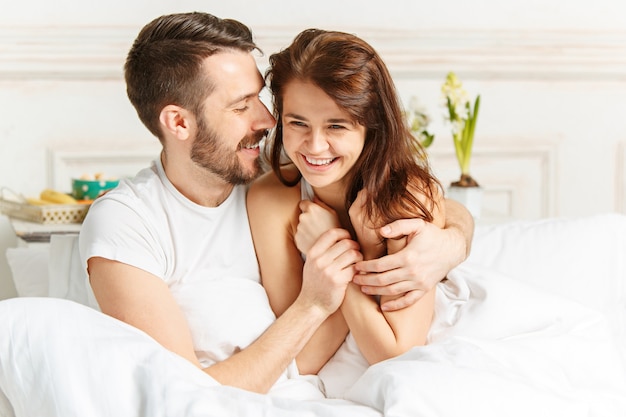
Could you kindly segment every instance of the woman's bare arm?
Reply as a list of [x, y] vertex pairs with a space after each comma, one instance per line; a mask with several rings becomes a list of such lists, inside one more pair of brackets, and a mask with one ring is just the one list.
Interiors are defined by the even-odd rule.
[[[424, 344], [428, 333], [434, 312], [435, 289], [431, 289], [412, 305], [398, 311], [382, 311], [375, 297], [363, 293], [355, 283], [349, 285], [341, 310], [361, 351], [370, 364], [375, 363], [402, 354], [412, 347]], [[365, 259], [371, 259], [380, 255], [384, 249], [390, 256], [404, 249], [408, 242], [408, 238], [387, 239], [381, 251], [382, 238], [372, 224], [365, 219], [363, 210], [364, 192], [362, 191], [350, 209], [350, 213]], [[434, 227], [443, 227], [445, 213], [440, 194], [436, 193], [432, 211]], [[379, 303], [384, 303], [398, 298], [398, 295], [382, 295]]]
[[400, 296], [386, 301], [380, 306], [387, 311], [402, 309], [414, 303], [446, 276], [448, 272], [466, 259], [470, 251], [474, 228], [473, 218], [461, 204], [453, 200], [445, 199], [445, 226], [442, 228], [419, 219], [401, 219], [379, 229], [380, 236], [386, 239], [407, 237], [406, 247], [396, 253], [358, 263], [357, 268], [359, 272], [354, 281], [364, 293], [372, 295], [393, 295]]
[[[250, 188], [247, 199], [249, 220], [262, 278], [262, 283], [266, 290], [271, 306], [277, 317], [281, 316], [296, 299], [301, 289], [305, 265], [293, 238], [298, 223], [300, 195], [298, 187], [288, 188], [279, 183], [271, 172], [256, 181]], [[299, 370], [303, 374], [316, 374], [337, 350], [347, 335], [348, 329], [341, 314], [338, 310], [328, 318], [317, 330], [296, 358]], [[310, 259], [306, 273], [320, 277], [327, 273], [315, 265], [316, 259]]]

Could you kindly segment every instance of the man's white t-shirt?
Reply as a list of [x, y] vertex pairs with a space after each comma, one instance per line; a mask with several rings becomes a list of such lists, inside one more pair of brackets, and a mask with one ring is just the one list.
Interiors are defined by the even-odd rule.
[[212, 208], [198, 205], [185, 198], [167, 179], [161, 163], [157, 159], [152, 166], [139, 172], [135, 178], [121, 181], [119, 186], [96, 200], [91, 207], [83, 224], [80, 236], [80, 249], [83, 266], [90, 257], [101, 257], [134, 266], [155, 275], [165, 282], [186, 316], [191, 332], [196, 353], [202, 365], [207, 366], [227, 358], [250, 344], [264, 332], [275, 319], [262, 285], [246, 212], [246, 186], [236, 186], [230, 195], [220, 206]]

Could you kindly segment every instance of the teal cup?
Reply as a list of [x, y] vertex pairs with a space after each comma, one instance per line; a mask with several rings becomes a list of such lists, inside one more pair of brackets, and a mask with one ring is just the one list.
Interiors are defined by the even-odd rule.
[[72, 196], [78, 200], [94, 200], [108, 191], [114, 188], [118, 185], [119, 181], [110, 179], [104, 180], [95, 180], [73, 179], [72, 182]]

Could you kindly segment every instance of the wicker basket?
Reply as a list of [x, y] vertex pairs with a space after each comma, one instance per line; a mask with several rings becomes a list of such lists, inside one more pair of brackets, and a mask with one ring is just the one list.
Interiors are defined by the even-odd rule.
[[76, 204], [64, 205], [60, 204], [40, 205], [32, 205], [25, 202], [19, 202], [5, 198], [3, 194], [0, 194], [0, 212], [8, 216], [43, 224], [55, 224], [82, 223], [86, 215], [89, 208], [89, 204]]

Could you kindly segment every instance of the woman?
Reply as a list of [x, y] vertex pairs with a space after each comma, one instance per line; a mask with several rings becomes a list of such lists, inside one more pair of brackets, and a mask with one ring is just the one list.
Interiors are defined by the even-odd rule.
[[[442, 191], [439, 183], [430, 172], [425, 153], [404, 122], [401, 106], [390, 75], [384, 63], [369, 44], [350, 34], [311, 29], [300, 33], [288, 48], [271, 56], [267, 77], [273, 96], [277, 126], [273, 136], [266, 145], [266, 151], [272, 170], [253, 183], [248, 194], [248, 212], [263, 283], [274, 311], [278, 317], [289, 307], [299, 293], [303, 274], [332, 274], [318, 267], [318, 260], [330, 254], [308, 252], [316, 240], [325, 230], [336, 227], [347, 229], [359, 244], [364, 259], [370, 259], [398, 251], [406, 241], [384, 241], [377, 232], [379, 227], [397, 219], [418, 217], [443, 227], [445, 219]], [[424, 344], [433, 315], [435, 290], [430, 291], [411, 307], [392, 312], [383, 312], [378, 305], [381, 301], [363, 293], [356, 284], [350, 283], [341, 309], [328, 319], [298, 357], [297, 362], [301, 373], [317, 373], [341, 345], [348, 330], [367, 363], [371, 364], [402, 354], [412, 347]], [[306, 216], [316, 220], [305, 222], [307, 227], [298, 231], [298, 242], [295, 238], [300, 219]]]

